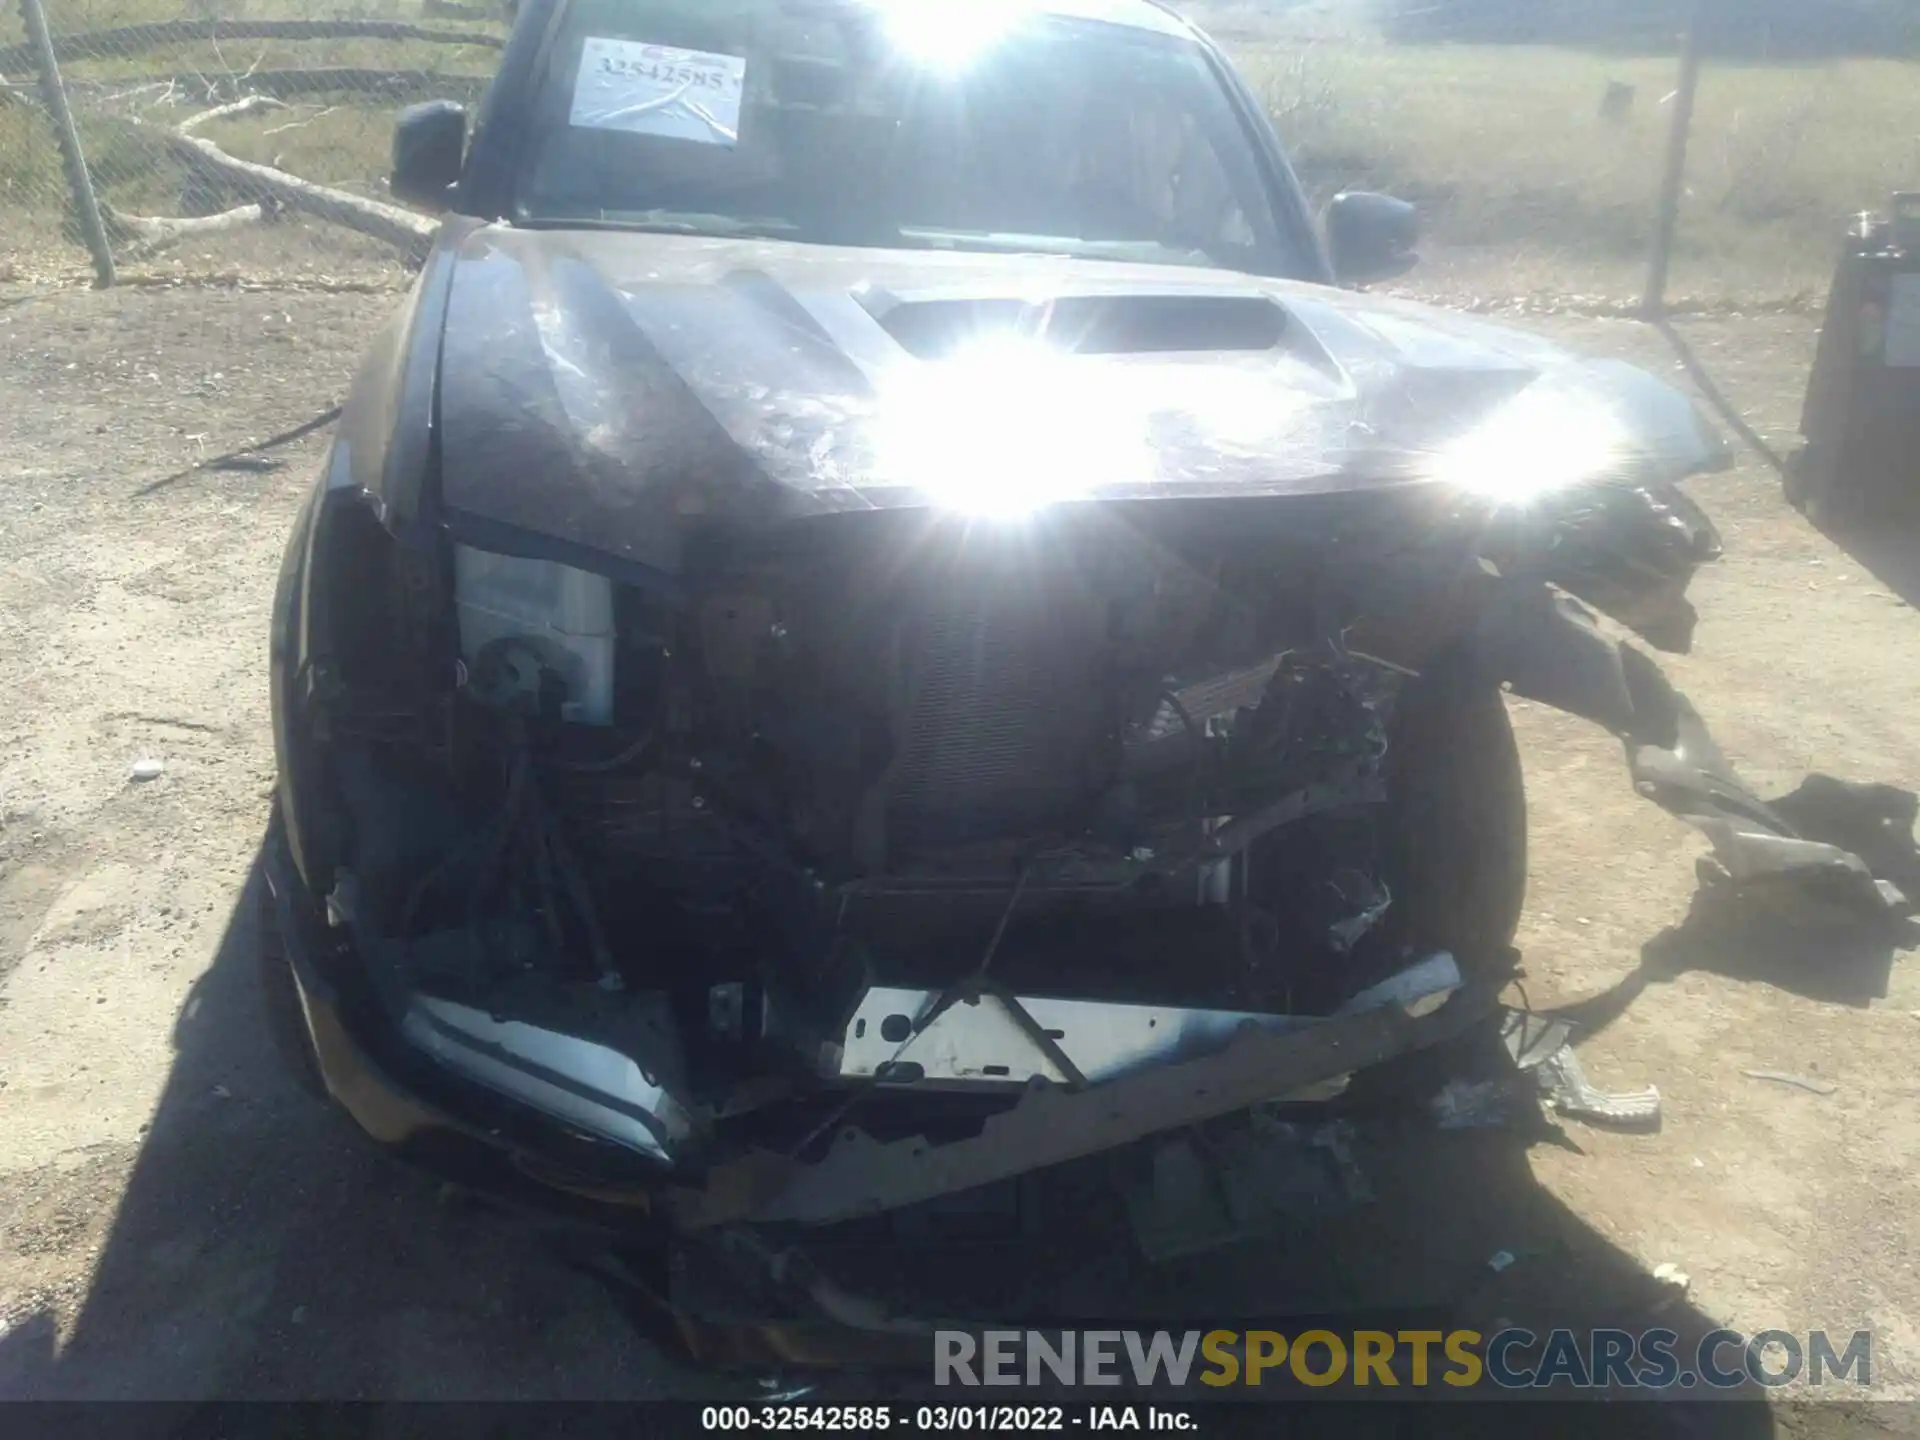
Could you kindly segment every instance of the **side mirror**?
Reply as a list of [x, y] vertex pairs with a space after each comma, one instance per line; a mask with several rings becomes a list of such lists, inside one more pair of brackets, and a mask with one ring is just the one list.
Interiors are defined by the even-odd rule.
[[1418, 264], [1419, 217], [1415, 205], [1389, 196], [1368, 192], [1342, 192], [1332, 199], [1323, 215], [1326, 241], [1337, 279], [1341, 284], [1361, 284], [1395, 278]]
[[403, 203], [431, 210], [445, 210], [463, 170], [467, 135], [467, 117], [464, 105], [450, 101], [433, 101], [407, 107], [398, 120], [393, 140], [390, 190], [393, 197]]

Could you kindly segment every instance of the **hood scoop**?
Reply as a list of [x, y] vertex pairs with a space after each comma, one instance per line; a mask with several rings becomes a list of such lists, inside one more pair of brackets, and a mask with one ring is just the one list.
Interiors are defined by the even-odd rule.
[[882, 289], [864, 288], [855, 297], [870, 316], [909, 354], [921, 360], [941, 360], [975, 343], [1015, 336], [1043, 342], [1071, 353], [1104, 356], [1181, 353], [1264, 352], [1277, 348], [1287, 333], [1289, 318], [1283, 307], [1263, 296], [1184, 294], [1060, 297], [1042, 301], [1001, 298], [903, 300]]

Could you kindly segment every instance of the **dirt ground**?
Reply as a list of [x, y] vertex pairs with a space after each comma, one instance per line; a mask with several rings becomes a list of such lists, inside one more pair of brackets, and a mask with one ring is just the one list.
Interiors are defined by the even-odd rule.
[[[325, 437], [288, 449], [277, 472], [174, 474], [197, 459], [289, 428], [334, 404], [391, 293], [173, 288], [0, 297], [0, 1263], [0, 1396], [623, 1397], [722, 1392], [738, 1383], [691, 1375], [637, 1335], [600, 1286], [378, 1156], [283, 1078], [256, 1014], [247, 888], [272, 778], [265, 668], [268, 605], [282, 540]], [[1686, 922], [1700, 840], [1633, 794], [1614, 742], [1577, 721], [1518, 705], [1533, 811], [1534, 863], [1523, 945], [1533, 1005], [1583, 1004], [1586, 1068], [1603, 1085], [1658, 1084], [1666, 1103], [1663, 1131], [1637, 1138], [1569, 1127], [1559, 1142], [1526, 1146], [1486, 1132], [1435, 1139], [1407, 1209], [1392, 1197], [1330, 1244], [1417, 1253], [1432, 1274], [1479, 1275], [1496, 1248], [1519, 1261], [1476, 1291], [1477, 1314], [1524, 1317], [1556, 1297], [1629, 1296], [1662, 1261], [1691, 1274], [1690, 1324], [1873, 1332], [1878, 1394], [1920, 1396], [1920, 1071], [1920, 969], [1906, 956], [1706, 937]], [[1703, 617], [1695, 654], [1667, 666], [1762, 793], [1790, 789], [1808, 769], [1920, 788], [1920, 536], [1833, 542], [1782, 505], [1775, 476], [1751, 458], [1695, 490], [1725, 532], [1728, 555], [1694, 587]], [[1694, 321], [1685, 331], [1733, 401], [1775, 446], [1790, 447], [1816, 321], [1780, 315]], [[1675, 371], [1656, 334], [1627, 322], [1531, 315], [1523, 322], [1580, 346]], [[1845, 1429], [1866, 1435], [1904, 1430], [1905, 1409], [1845, 1406]], [[1757, 1068], [1827, 1081], [1830, 1095], [1746, 1077]], [[129, 780], [138, 759], [165, 764], [157, 781]], [[1805, 1414], [1776, 1417], [1784, 1432], [1810, 1428]]]

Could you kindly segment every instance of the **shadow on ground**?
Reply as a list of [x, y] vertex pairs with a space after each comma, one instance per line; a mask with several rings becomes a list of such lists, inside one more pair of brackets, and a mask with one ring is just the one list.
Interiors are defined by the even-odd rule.
[[1874, 522], [1857, 516], [1820, 517], [1816, 523], [1829, 540], [1864, 567], [1892, 592], [1911, 606], [1920, 607], [1920, 516], [1911, 515]]
[[[243, 896], [217, 956], [178, 1017], [174, 1066], [71, 1336], [60, 1346], [47, 1316], [16, 1327], [0, 1344], [0, 1394], [22, 1398], [642, 1399], [669, 1396], [732, 1398], [758, 1394], [756, 1378], [701, 1375], [660, 1353], [627, 1322], [607, 1289], [499, 1219], [448, 1204], [438, 1187], [373, 1151], [344, 1120], [306, 1099], [286, 1076], [262, 1024], [250, 895]], [[1397, 1120], [1359, 1117], [1375, 1201], [1304, 1229], [1151, 1272], [1136, 1319], [1148, 1318], [1155, 1297], [1243, 1323], [1309, 1313], [1416, 1314], [1489, 1333], [1508, 1323], [1544, 1334], [1557, 1326], [1676, 1330], [1680, 1352], [1716, 1325], [1533, 1182], [1526, 1150], [1541, 1137], [1513, 1129], [1443, 1132]], [[1648, 1433], [1656, 1415], [1686, 1423], [1676, 1434], [1772, 1435], [1775, 1415], [1752, 1402], [1637, 1410], [1633, 1433]], [[1561, 1413], [1556, 1434], [1584, 1428]]]
[[1640, 966], [1604, 991], [1554, 1010], [1554, 1014], [1573, 1023], [1579, 1036], [1591, 1036], [1620, 1018], [1650, 987], [1695, 970], [1773, 986], [1819, 1002], [1865, 1008], [1888, 995], [1893, 965], [1900, 956], [1920, 946], [1920, 933], [1912, 920], [1857, 921], [1846, 924], [1796, 923], [1762, 907], [1732, 902], [1705, 888], [1696, 893], [1687, 916], [1643, 945]]
[[1694, 969], [1773, 986], [1818, 1001], [1863, 1008], [1887, 996], [1894, 961], [1918, 944], [1912, 920], [1892, 919], [1823, 925], [1794, 924], [1759, 907], [1741, 908], [1698, 894], [1685, 921], [1654, 938], [1642, 950], [1642, 972], [1650, 978], [1663, 980]]
[[23, 1398], [651, 1398], [685, 1387], [659, 1355], [614, 1320], [598, 1282], [558, 1264], [543, 1263], [537, 1243], [448, 1199], [438, 1185], [378, 1153], [344, 1118], [295, 1087], [266, 1031], [255, 950], [257, 866], [209, 970], [197, 981], [175, 1024], [173, 1065], [72, 1335], [57, 1355], [46, 1318], [17, 1328], [0, 1341], [0, 1396]]

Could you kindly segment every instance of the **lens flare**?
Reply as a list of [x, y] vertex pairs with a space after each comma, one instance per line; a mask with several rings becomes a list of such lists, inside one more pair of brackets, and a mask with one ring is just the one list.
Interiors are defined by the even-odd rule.
[[1629, 438], [1613, 409], [1591, 397], [1536, 384], [1521, 392], [1473, 430], [1444, 448], [1432, 460], [1433, 477], [1505, 506], [1520, 506], [1607, 473], [1616, 473], [1631, 462]]
[[1113, 384], [1071, 353], [1030, 338], [1011, 334], [974, 339], [945, 359], [905, 363], [881, 381], [876, 435], [877, 461], [892, 482], [922, 491], [937, 505], [983, 518], [1015, 519], [1056, 502], [1082, 497], [1094, 487], [1146, 483], [1155, 471], [1144, 409], [1117, 402]]
[[917, 62], [938, 68], [957, 69], [963, 67], [1036, 8], [1033, 0], [875, 0], [892, 43]]

